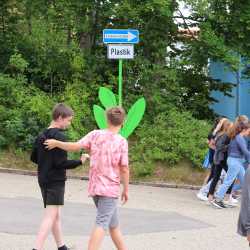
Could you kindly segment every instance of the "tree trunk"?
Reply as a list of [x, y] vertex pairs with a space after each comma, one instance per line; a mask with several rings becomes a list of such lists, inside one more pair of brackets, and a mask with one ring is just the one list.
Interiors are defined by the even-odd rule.
[[79, 45], [81, 49], [91, 49], [91, 34], [88, 33], [90, 32], [80, 32], [79, 35]]

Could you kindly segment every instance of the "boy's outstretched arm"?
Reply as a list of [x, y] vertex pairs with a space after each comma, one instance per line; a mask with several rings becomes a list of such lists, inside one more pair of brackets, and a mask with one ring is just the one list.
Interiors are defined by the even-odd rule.
[[120, 173], [121, 179], [123, 186], [123, 190], [121, 198], [123, 204], [125, 204], [128, 200], [129, 196], [128, 198], [129, 182], [129, 168], [127, 167], [121, 166], [120, 169]]
[[79, 151], [83, 148], [82, 147], [80, 143], [76, 142], [64, 142], [53, 139], [49, 139], [44, 142], [44, 143], [46, 146], [46, 148], [50, 150], [57, 147], [58, 148], [60, 148], [66, 151], [74, 152]]

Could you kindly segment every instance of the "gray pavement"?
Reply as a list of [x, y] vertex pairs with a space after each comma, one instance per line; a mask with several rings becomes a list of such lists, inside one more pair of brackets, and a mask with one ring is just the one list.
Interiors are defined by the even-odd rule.
[[[241, 250], [248, 249], [246, 240], [236, 234], [236, 226], [239, 212], [239, 208], [218, 210], [211, 207], [204, 203], [197, 200], [195, 196], [195, 191], [141, 186], [132, 186], [130, 188], [130, 198], [129, 203], [120, 208], [121, 225], [129, 250], [225, 250]], [[39, 188], [36, 181], [36, 177], [8, 174], [0, 174], [0, 206], [1, 210], [0, 225], [0, 250], [18, 250], [31, 249], [33, 244], [43, 211]], [[86, 192], [87, 182], [78, 180], [69, 180], [66, 187], [65, 204], [63, 211], [63, 229], [66, 243], [78, 250], [83, 250], [87, 249], [88, 236], [94, 223], [95, 215], [95, 208], [92, 203]], [[105, 238], [102, 249], [105, 250], [111, 250], [115, 249], [108, 235]], [[46, 243], [45, 250], [51, 250], [56, 249], [53, 239], [50, 235]]]

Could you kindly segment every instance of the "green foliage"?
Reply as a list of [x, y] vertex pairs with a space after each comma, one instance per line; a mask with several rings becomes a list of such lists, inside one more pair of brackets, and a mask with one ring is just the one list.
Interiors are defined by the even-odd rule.
[[205, 54], [208, 54], [210, 59], [223, 61], [229, 64], [234, 69], [239, 67], [238, 55], [249, 58], [250, 54], [249, 50], [250, 46], [249, 28], [250, 20], [250, 1], [230, 0], [219, 0], [221, 1], [213, 0], [185, 0], [192, 7], [193, 11], [191, 18], [201, 29], [201, 35], [199, 41], [195, 42], [199, 43]]
[[[113, 93], [102, 89], [99, 96], [102, 105], [106, 108], [117, 104], [114, 93], [118, 93], [117, 78], [117, 61], [106, 60], [106, 48], [102, 43], [102, 29], [107, 28], [134, 28], [140, 30], [140, 43], [135, 46], [136, 56], [134, 60], [124, 61], [123, 90], [124, 108], [128, 111], [128, 122], [132, 121], [135, 116], [130, 119], [130, 108], [141, 96], [145, 97], [147, 108], [142, 122], [130, 138], [131, 146], [131, 159], [139, 176], [152, 175], [154, 167], [159, 161], [166, 165], [178, 163], [181, 159], [187, 159], [197, 166], [202, 161], [206, 147], [206, 138], [209, 125], [204, 121], [214, 116], [209, 107], [215, 101], [210, 96], [211, 91], [218, 90], [228, 95], [231, 86], [213, 80], [208, 75], [207, 69], [208, 59], [226, 62], [234, 69], [238, 66], [238, 54], [249, 58], [250, 49], [249, 23], [250, 3], [246, 1], [186, 0], [192, 7], [193, 13], [189, 18], [200, 27], [201, 31], [198, 38], [187, 39], [179, 35], [175, 19], [178, 2], [167, 0], [144, 0], [126, 0], [122, 1], [112, 0], [94, 1], [88, 0], [60, 1], [22, 0], [18, 1], [2, 0], [0, 10], [0, 122], [0, 147], [13, 147], [24, 150], [30, 149], [35, 136], [48, 125], [51, 119], [51, 109], [56, 102], [65, 102], [73, 108], [75, 112], [73, 123], [67, 134], [70, 140], [77, 140], [96, 127], [97, 111], [101, 112], [102, 119], [97, 124], [102, 127], [106, 126], [104, 112], [95, 106], [94, 117], [92, 108], [94, 104], [98, 104], [98, 91], [101, 86], [112, 89]], [[140, 119], [125, 125], [127, 137], [138, 123]], [[185, 20], [182, 27], [187, 28], [195, 25]], [[175, 47], [176, 42], [183, 42], [182, 49]], [[170, 47], [172, 51], [167, 53], [166, 47]], [[141, 114], [145, 107], [141, 104]]]
[[19, 71], [21, 73], [25, 73], [23, 72], [27, 69], [28, 65], [28, 62], [24, 59], [23, 58], [21, 54], [20, 53], [16, 53], [10, 57], [9, 63], [9, 67], [10, 67], [15, 71]]
[[23, 87], [28, 84], [23, 77], [12, 78], [8, 75], [0, 74], [0, 107], [2, 115], [0, 119], [1, 125], [0, 131], [1, 139], [1, 145], [4, 146], [19, 147], [23, 149], [31, 148], [34, 138], [42, 128], [46, 127], [50, 119], [49, 113], [51, 108], [52, 101], [37, 89], [30, 87], [31, 88]]
[[138, 162], [148, 164], [155, 162], [159, 162], [168, 165], [173, 165], [184, 159], [192, 162], [194, 166], [200, 166], [205, 154], [207, 150], [206, 137], [209, 131], [210, 126], [207, 122], [194, 119], [189, 112], [179, 112], [175, 110], [169, 110], [168, 112], [162, 113], [155, 117], [153, 124], [145, 121], [136, 132], [139, 143], [132, 143], [131, 156], [133, 162]]
[[74, 81], [67, 84], [65, 90], [62, 95], [59, 95], [56, 100], [58, 102], [63, 102], [69, 105], [74, 111], [74, 117], [72, 125], [68, 131], [69, 140], [77, 140], [87, 133], [91, 129], [95, 128], [95, 123], [92, 114], [92, 110], [89, 104], [89, 99], [91, 95], [91, 92], [89, 92], [89, 88], [83, 82], [76, 78]]

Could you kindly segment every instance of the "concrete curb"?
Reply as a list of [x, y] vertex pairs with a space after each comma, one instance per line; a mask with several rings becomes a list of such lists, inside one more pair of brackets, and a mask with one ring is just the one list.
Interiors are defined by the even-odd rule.
[[[193, 185], [177, 184], [170, 183], [156, 182], [149, 182], [135, 181], [131, 181], [130, 184], [134, 185], [149, 186], [153, 187], [170, 188], [184, 189], [193, 190], [198, 190], [202, 187]], [[38, 175], [36, 171], [26, 170], [17, 169], [3, 168], [0, 167], [0, 173], [5, 173], [23, 175], [34, 176]], [[89, 180], [90, 179], [86, 176], [82, 176], [68, 175], [68, 179], [87, 180]]]

